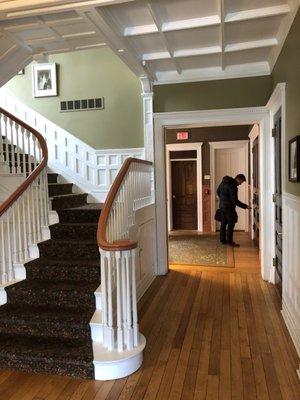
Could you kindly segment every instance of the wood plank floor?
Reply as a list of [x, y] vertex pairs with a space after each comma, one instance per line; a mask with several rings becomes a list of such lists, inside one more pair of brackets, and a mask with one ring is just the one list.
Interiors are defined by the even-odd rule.
[[139, 306], [140, 328], [147, 338], [147, 344], [142, 368], [130, 377], [116, 381], [99, 382], [78, 380], [62, 377], [35, 375], [5, 371], [0, 371], [0, 400], [102, 400], [106, 399], [139, 400], [144, 399], [181, 400], [230, 400], [275, 400], [279, 399], [300, 400], [300, 384], [296, 372], [299, 360], [280, 313], [280, 301], [273, 286], [263, 281], [260, 276], [258, 255], [245, 234], [239, 234], [239, 240], [243, 246], [235, 251], [235, 268], [174, 266], [167, 276], [157, 278], [141, 300]]

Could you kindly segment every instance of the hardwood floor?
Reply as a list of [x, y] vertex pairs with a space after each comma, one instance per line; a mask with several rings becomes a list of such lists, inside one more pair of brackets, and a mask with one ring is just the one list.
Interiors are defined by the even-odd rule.
[[260, 277], [258, 253], [244, 234], [238, 234], [242, 247], [234, 251], [236, 268], [174, 266], [167, 276], [157, 278], [139, 303], [140, 329], [147, 338], [143, 367], [130, 377], [116, 381], [101, 382], [78, 380], [62, 377], [35, 375], [5, 371], [0, 371], [0, 400], [128, 400], [154, 399], [169, 400], [181, 399], [210, 400], [259, 400], [300, 399], [300, 384], [296, 373], [298, 358], [280, 313], [280, 301], [274, 286], [263, 281]]

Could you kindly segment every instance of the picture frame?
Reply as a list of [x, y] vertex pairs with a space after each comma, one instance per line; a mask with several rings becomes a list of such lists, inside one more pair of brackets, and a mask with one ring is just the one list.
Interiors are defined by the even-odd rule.
[[33, 97], [37, 98], [38, 97], [44, 97], [57, 96], [57, 80], [56, 67], [56, 63], [44, 63], [42, 64], [38, 63], [32, 65], [32, 85]]
[[288, 156], [289, 170], [288, 168], [289, 174], [289, 181], [292, 182], [300, 182], [300, 134], [289, 141], [289, 151]]

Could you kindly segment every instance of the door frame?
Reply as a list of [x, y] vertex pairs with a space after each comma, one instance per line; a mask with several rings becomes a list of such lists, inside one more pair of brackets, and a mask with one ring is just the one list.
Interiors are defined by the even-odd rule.
[[203, 232], [202, 202], [202, 141], [197, 143], [184, 143], [166, 144], [166, 175], [167, 197], [168, 229], [170, 231], [173, 227], [172, 200], [171, 202], [172, 190], [171, 167], [170, 151], [187, 151], [196, 150], [198, 156], [195, 158], [197, 171], [197, 227], [198, 231]]
[[[286, 142], [286, 83], [281, 83], [276, 86], [267, 104], [270, 116], [270, 133], [271, 141], [269, 150], [271, 159], [272, 160], [268, 176], [270, 181], [270, 188], [272, 196], [275, 191], [275, 150], [274, 139], [272, 136], [272, 130], [274, 126], [275, 117], [280, 108], [281, 110], [281, 164], [282, 186], [282, 197], [286, 195], [285, 191], [287, 178], [287, 168], [285, 168], [287, 160], [286, 153], [287, 149]], [[269, 206], [270, 210], [270, 234], [273, 238], [270, 242], [271, 259], [270, 272], [270, 282], [275, 284], [275, 275], [276, 271], [273, 265], [273, 260], [275, 257], [275, 206], [272, 198]], [[282, 227], [283, 231], [282, 256], [282, 265], [284, 268], [285, 262], [285, 250], [287, 247], [286, 236], [284, 232], [285, 223], [284, 218], [285, 213], [284, 210], [284, 201], [282, 207], [283, 216]]]
[[165, 128], [177, 129], [193, 127], [216, 126], [224, 126], [247, 124], [251, 125], [256, 123], [260, 125], [261, 134], [260, 147], [260, 160], [261, 164], [260, 179], [262, 187], [260, 210], [261, 208], [262, 234], [261, 265], [261, 274], [263, 279], [270, 280], [270, 269], [272, 265], [272, 252], [270, 248], [272, 244], [269, 238], [271, 228], [270, 225], [271, 218], [270, 214], [272, 198], [272, 194], [269, 182], [270, 180], [270, 163], [271, 157], [270, 146], [271, 142], [270, 113], [268, 107], [250, 107], [246, 108], [238, 108], [194, 111], [173, 112], [157, 113], [153, 114], [154, 122], [154, 131], [146, 133], [146, 142], [151, 147], [147, 149], [148, 155], [154, 162], [156, 217], [157, 274], [166, 274], [168, 271], [168, 253], [167, 249], [168, 243], [167, 220], [166, 192], [165, 137]]
[[[249, 174], [248, 156], [249, 142], [248, 140], [235, 140], [231, 141], [227, 141], [209, 142], [210, 150], [210, 165], [211, 187], [211, 226], [212, 232], [216, 232], [216, 222], [214, 218], [216, 210], [216, 206], [215, 195], [216, 191], [215, 172], [215, 151], [219, 149], [228, 149], [232, 148], [239, 149], [243, 149], [246, 162], [246, 172], [245, 170], [246, 179], [249, 180], [248, 176]], [[249, 232], [248, 216], [245, 222], [245, 232]], [[248, 202], [249, 192], [248, 187], [248, 183], [247, 181], [246, 190], [246, 202]]]
[[[253, 164], [254, 166], [253, 159], [253, 152], [252, 154], [253, 145], [254, 141], [258, 138], [258, 142], [260, 139], [260, 129], [258, 124], [255, 124], [251, 130], [248, 136], [250, 140], [250, 150], [249, 148], [250, 154], [250, 169], [251, 173], [250, 180], [250, 201], [251, 207], [253, 203], [254, 186], [253, 179]], [[254, 240], [254, 231], [253, 227], [254, 221], [254, 212], [252, 207], [251, 208], [250, 215], [251, 227], [250, 225], [251, 240]], [[259, 250], [261, 246], [260, 239], [259, 237], [259, 239]]]

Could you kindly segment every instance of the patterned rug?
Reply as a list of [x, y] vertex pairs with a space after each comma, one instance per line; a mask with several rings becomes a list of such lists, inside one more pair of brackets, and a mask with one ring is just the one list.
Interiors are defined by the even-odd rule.
[[169, 235], [169, 264], [183, 264], [196, 265], [211, 266], [230, 267], [234, 267], [233, 250], [231, 247], [225, 246], [220, 243], [218, 235], [209, 234], [203, 235]]

